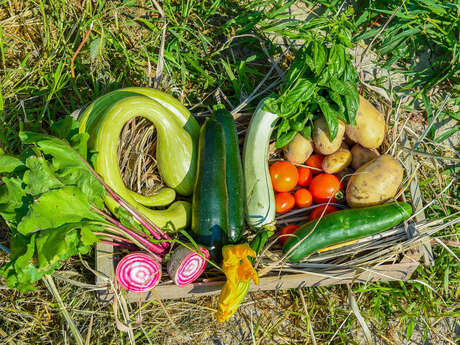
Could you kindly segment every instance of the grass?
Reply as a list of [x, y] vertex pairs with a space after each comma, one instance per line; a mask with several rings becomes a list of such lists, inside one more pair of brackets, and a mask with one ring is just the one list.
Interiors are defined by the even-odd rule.
[[[199, 117], [207, 114], [218, 96], [234, 108], [243, 101], [263, 79], [276, 59], [281, 56], [283, 48], [272, 43], [274, 31], [267, 29], [289, 21], [288, 7], [294, 2], [269, 0], [243, 1], [218, 0], [214, 1], [182, 0], [160, 2], [161, 11], [152, 0], [138, 1], [30, 1], [0, 0], [0, 148], [8, 152], [20, 152], [17, 135], [20, 128], [46, 131], [51, 123], [110, 90], [124, 86], [155, 84], [165, 22], [164, 61], [160, 88], [175, 95]], [[170, 320], [156, 300], [143, 305], [143, 325], [132, 332], [136, 344], [216, 343], [233, 344], [314, 344], [362, 344], [361, 328], [350, 308], [347, 286], [332, 286], [250, 294], [237, 314], [228, 324], [217, 324], [214, 315], [217, 297], [164, 302]], [[441, 344], [455, 344], [455, 335], [442, 325], [447, 320], [460, 319], [460, 264], [453, 254], [460, 258], [460, 249], [454, 245], [445, 246], [433, 245], [435, 265], [419, 267], [409, 282], [354, 284], [351, 288], [361, 314], [378, 343], [401, 344], [400, 338], [422, 337]], [[432, 219], [456, 214], [459, 210], [458, 164], [444, 157], [458, 157], [458, 142], [452, 141], [458, 131], [458, 79], [455, 73], [440, 83], [421, 72], [410, 76], [413, 90], [417, 92], [433, 81], [432, 85], [423, 91], [421, 102], [402, 104], [399, 124], [407, 123], [414, 132], [413, 142], [423, 133], [426, 121], [430, 124], [443, 101], [443, 95], [450, 93], [452, 97], [435, 122], [450, 120], [455, 122], [450, 132], [430, 132], [417, 150], [444, 159], [424, 158], [418, 175], [424, 201], [439, 200], [425, 211], [427, 218]], [[21, 294], [0, 286], [0, 341], [6, 344], [71, 344], [75, 342], [57, 299], [40, 283], [37, 293]], [[60, 298], [84, 340], [89, 336], [90, 344], [129, 344], [128, 334], [117, 330], [112, 308], [97, 301], [92, 286], [95, 278], [78, 257], [67, 262], [54, 279]], [[380, 12], [380, 26], [388, 20], [398, 1], [392, 1], [390, 13], [377, 10], [377, 3], [361, 2], [362, 11], [353, 17], [357, 35], [376, 29], [370, 21]], [[343, 4], [338, 1], [319, 1], [324, 7], [316, 14], [303, 9], [305, 16], [333, 16]], [[264, 82], [261, 90], [276, 81], [288, 66], [293, 56], [289, 53], [280, 60], [280, 71], [275, 69]], [[459, 226], [435, 235], [440, 240], [458, 245]], [[409, 55], [403, 57], [392, 73], [411, 71]], [[405, 30], [405, 17], [398, 17], [388, 25], [390, 30]], [[411, 8], [404, 9], [419, 23], [434, 10], [425, 6], [422, 14], [411, 14]], [[410, 36], [416, 43], [436, 39], [422, 32], [420, 39]], [[458, 36], [448, 44], [446, 52], [458, 49]], [[250, 114], [260, 95], [240, 112]], [[386, 36], [385, 30], [373, 47], [381, 49]], [[7, 245], [8, 231], [0, 233], [0, 243]], [[445, 194], [439, 194], [453, 178], [455, 182]], [[454, 66], [445, 53], [439, 62]], [[377, 63], [389, 62], [391, 57], [381, 55]], [[392, 108], [397, 110], [400, 94], [396, 94]], [[0, 266], [9, 259], [3, 252], [0, 256]], [[420, 6], [427, 1], [405, 1]], [[375, 80], [376, 85], [383, 86], [387, 80]], [[76, 55], [78, 48], [87, 35], [87, 40]], [[132, 304], [131, 315], [140, 307]], [[92, 263], [94, 258], [90, 256], [82, 259]], [[413, 48], [409, 44], [408, 53], [417, 53]], [[361, 44], [370, 44], [371, 36]], [[72, 58], [75, 78], [71, 74]], [[307, 9], [307, 2], [298, 4]], [[416, 49], [424, 50], [422, 43]]]

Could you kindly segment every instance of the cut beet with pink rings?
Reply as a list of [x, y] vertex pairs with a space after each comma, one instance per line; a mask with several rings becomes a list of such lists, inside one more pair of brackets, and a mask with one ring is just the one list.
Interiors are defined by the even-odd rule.
[[116, 268], [116, 277], [121, 286], [128, 291], [139, 292], [147, 291], [155, 287], [159, 282], [161, 278], [161, 265], [154, 257], [148, 254], [140, 252], [134, 252], [123, 257], [118, 264]]
[[167, 266], [168, 273], [170, 277], [177, 286], [184, 286], [189, 284], [196, 280], [203, 272], [207, 264], [207, 260], [210, 256], [209, 251], [205, 248], [200, 248], [202, 255], [181, 245], [172, 254]]

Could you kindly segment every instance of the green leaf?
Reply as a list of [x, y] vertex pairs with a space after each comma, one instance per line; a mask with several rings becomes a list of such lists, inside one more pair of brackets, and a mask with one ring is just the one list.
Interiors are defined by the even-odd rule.
[[275, 146], [277, 148], [281, 148], [285, 146], [290, 143], [295, 136], [297, 132], [292, 130], [280, 136], [277, 140]]
[[26, 190], [28, 193], [34, 196], [63, 186], [63, 184], [54, 176], [53, 172], [50, 168], [46, 161], [43, 157], [32, 157], [27, 158], [26, 165], [29, 169], [24, 173], [23, 180], [26, 185], [27, 185]]
[[347, 117], [347, 123], [354, 125], [356, 124], [356, 120], [355, 122], [357, 112], [359, 107], [360, 101], [359, 95], [358, 91], [353, 89], [353, 93], [345, 96], [346, 113]]
[[85, 224], [81, 226], [81, 241], [84, 246], [90, 246], [97, 242], [98, 240], [97, 236], [92, 232], [95, 231], [100, 230], [98, 227]]
[[319, 43], [317, 42], [319, 41], [314, 41], [313, 46], [313, 57], [315, 76], [319, 76], [323, 70], [326, 64], [326, 51], [323, 45]]
[[[104, 205], [105, 190], [103, 185], [97, 179], [86, 164], [83, 157], [73, 150], [71, 146], [63, 140], [43, 134], [28, 132], [20, 132], [19, 137], [24, 144], [32, 144], [37, 146], [45, 154], [52, 156], [52, 167], [54, 171], [54, 175], [65, 185], [75, 185], [79, 187], [88, 198], [90, 202], [100, 209], [103, 209]], [[82, 140], [86, 143], [87, 136], [78, 134], [71, 137], [74, 138], [77, 136], [76, 141]], [[80, 148], [86, 144], [80, 143]]]
[[[294, 84], [296, 80], [304, 75], [305, 71], [309, 68], [308, 63], [308, 56], [306, 51], [310, 42], [307, 41], [302, 48], [297, 51], [296, 56], [290, 66], [285, 78], [285, 82], [283, 85], [286, 87], [281, 87], [282, 90], [287, 89]], [[310, 58], [312, 62], [314, 61]]]
[[454, 134], [459, 132], [460, 130], [460, 125], [456, 125], [458, 126], [453, 127], [434, 139], [434, 141], [440, 143], [444, 141]]
[[71, 223], [80, 222], [86, 220], [90, 220], [103, 221], [103, 218], [90, 209], [90, 207], [87, 196], [78, 188], [73, 186], [67, 186], [57, 190], [52, 190], [42, 194], [39, 198], [34, 201], [27, 214], [18, 225], [18, 231], [25, 235], [30, 233], [47, 229], [51, 229], [59, 227], [67, 223]]
[[330, 141], [333, 141], [337, 135], [338, 129], [338, 122], [337, 115], [327, 102], [323, 97], [318, 97], [317, 99], [317, 103], [318, 103], [321, 109], [322, 113], [327, 125], [329, 133], [329, 137]]
[[345, 51], [345, 47], [337, 43], [336, 48], [337, 59], [336, 66], [336, 77], [339, 78], [341, 77], [344, 71], [346, 65], [345, 60], [346, 60], [345, 56], [346, 52]]
[[11, 255], [11, 261], [5, 266], [1, 267], [0, 272], [7, 281], [9, 287], [19, 289], [25, 292], [35, 290], [33, 283], [42, 278], [43, 274], [41, 274], [31, 261], [35, 252], [35, 241], [36, 233], [29, 237], [26, 237], [19, 234], [14, 234], [10, 241]]
[[336, 92], [332, 90], [330, 91], [329, 92], [329, 96], [334, 103], [338, 106], [338, 112], [344, 115], [340, 118], [344, 121], [346, 121], [346, 119], [341, 118], [345, 116], [345, 107], [343, 103], [341, 95]]
[[272, 94], [264, 100], [264, 104], [263, 109], [268, 112], [279, 115], [281, 112], [280, 105], [281, 103], [279, 99], [279, 96]]
[[21, 179], [16, 177], [8, 178], [4, 177], [2, 180], [4, 184], [0, 186], [0, 214], [10, 225], [15, 227], [27, 212], [28, 206], [33, 200], [29, 197], [28, 197]]
[[279, 126], [277, 130], [277, 138], [279, 139], [280, 136], [284, 133], [288, 131], [289, 131], [290, 127], [289, 120], [285, 118], [284, 117], [281, 121]]
[[311, 136], [311, 132], [312, 130], [311, 126], [305, 126], [300, 132], [306, 139], [311, 140], [312, 140]]
[[292, 89], [290, 89], [286, 96], [286, 101], [282, 104], [293, 105], [299, 105], [300, 103], [309, 101], [315, 90], [315, 85], [309, 80], [305, 78], [299, 78], [295, 84]]
[[290, 127], [296, 132], [300, 132], [305, 126], [308, 120], [310, 120], [309, 114], [307, 113], [306, 115], [304, 112], [300, 112], [298, 116], [295, 117], [290, 120]]
[[344, 81], [340, 80], [337, 78], [333, 77], [329, 82], [329, 86], [332, 90], [340, 95], [346, 96], [351, 94], [349, 89], [349, 85]]
[[[85, 254], [89, 252], [90, 247], [82, 242], [82, 224], [76, 223], [75, 224], [69, 223], [61, 226], [55, 229], [46, 230], [39, 233], [36, 239], [36, 245], [38, 260], [38, 266], [40, 270], [49, 275], [55, 268], [59, 267], [62, 261], [80, 253]], [[93, 244], [97, 241], [97, 237], [93, 235], [94, 242], [89, 238], [87, 232], [90, 231], [88, 227], [84, 227], [86, 232], [84, 236], [89, 245]]]
[[338, 71], [340, 67], [340, 62], [339, 57], [338, 46], [335, 44], [333, 44], [330, 49], [329, 51], [329, 55], [327, 63], [328, 65], [328, 72], [331, 77], [333, 77], [331, 76], [337, 77]]
[[412, 337], [415, 325], [415, 322], [413, 317], [412, 316], [409, 320], [409, 321], [406, 333], [406, 340], [409, 341]]
[[80, 123], [70, 116], [67, 116], [62, 119], [56, 122], [51, 125], [51, 134], [61, 139], [65, 139], [69, 141], [74, 135], [79, 133], [79, 129]]
[[9, 173], [11, 173], [17, 169], [25, 169], [24, 163], [18, 158], [17, 157], [5, 154], [0, 154], [0, 174]]
[[353, 44], [351, 40], [351, 37], [347, 31], [342, 31], [344, 32], [339, 32], [337, 36], [339, 40], [339, 42], [345, 46], [347, 48], [353, 48]]

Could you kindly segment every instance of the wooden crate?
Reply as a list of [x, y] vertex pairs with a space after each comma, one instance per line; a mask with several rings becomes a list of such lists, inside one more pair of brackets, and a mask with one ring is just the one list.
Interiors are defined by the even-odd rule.
[[[303, 273], [274, 273], [261, 277], [258, 287], [251, 282], [250, 291], [271, 290], [280, 290], [293, 288], [319, 286], [374, 281], [401, 281], [408, 280], [419, 265], [421, 257], [425, 256], [425, 264], [432, 262], [431, 250], [428, 237], [421, 245], [414, 249], [405, 251], [401, 260], [397, 263], [388, 263], [373, 267], [368, 270], [346, 269], [314, 271]], [[180, 288], [171, 282], [167, 283], [163, 282], [155, 288], [158, 297], [151, 292], [141, 293], [127, 292], [127, 298], [130, 303], [154, 298], [173, 299], [213, 295], [219, 294], [225, 281], [225, 277], [218, 281], [211, 281], [201, 278], [195, 283]], [[103, 301], [110, 301], [113, 296], [108, 287], [109, 285], [103, 275], [113, 280], [114, 270], [118, 257], [114, 254], [113, 247], [99, 242], [96, 247], [96, 270], [104, 274], [96, 276], [96, 284], [102, 288], [99, 292], [99, 298]], [[414, 214], [423, 208], [419, 187], [416, 178], [411, 181], [410, 190]], [[407, 176], [412, 176], [413, 169], [415, 169], [415, 164], [410, 155], [407, 160]], [[425, 219], [423, 211], [415, 217], [416, 222]], [[163, 269], [163, 277], [168, 276]]]

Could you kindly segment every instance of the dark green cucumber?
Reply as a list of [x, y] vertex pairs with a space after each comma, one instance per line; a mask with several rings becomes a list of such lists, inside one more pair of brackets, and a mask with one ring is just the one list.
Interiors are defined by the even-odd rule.
[[[319, 222], [315, 229], [317, 220], [310, 221], [296, 230], [293, 237], [289, 237], [283, 247], [283, 253], [288, 253], [288, 260], [291, 262], [298, 262], [320, 249], [333, 245], [378, 233], [382, 231], [387, 230], [409, 218], [412, 213], [412, 207], [407, 203], [402, 202], [398, 203], [392, 203], [364, 208], [349, 209], [340, 211], [324, 216]], [[292, 248], [300, 242], [301, 242], [296, 248]], [[308, 236], [308, 235], [314, 228], [314, 231]]]
[[243, 173], [236, 126], [234, 119], [230, 112], [219, 107], [214, 113], [214, 118], [223, 126], [225, 138], [226, 162], [226, 183], [228, 194], [228, 214], [229, 218], [227, 235], [231, 242], [237, 242], [242, 236], [244, 229], [244, 209], [245, 205], [244, 194], [244, 184]]
[[212, 118], [207, 118], [200, 131], [198, 155], [198, 166], [192, 201], [192, 230], [195, 237], [198, 242], [208, 247], [212, 259], [219, 261], [222, 255], [221, 250], [222, 246], [228, 242], [226, 236], [228, 225], [228, 196], [226, 184], [226, 178], [225, 167], [226, 167], [224, 130], [221, 124]]

